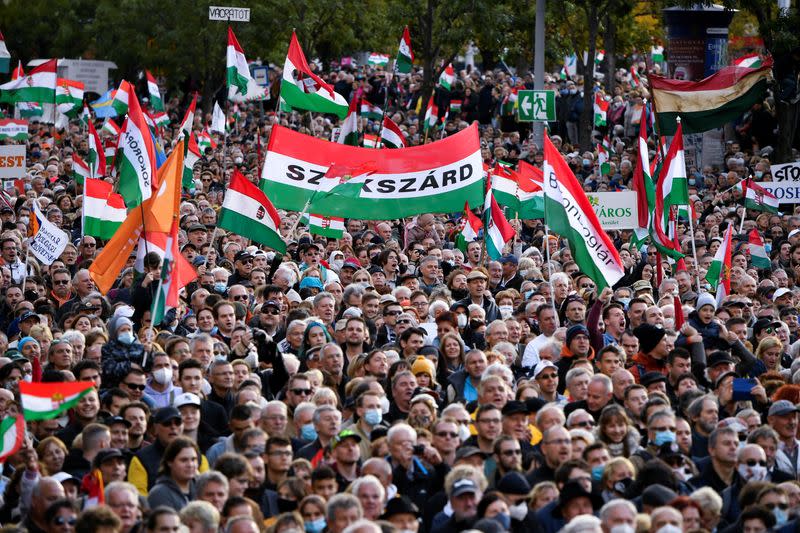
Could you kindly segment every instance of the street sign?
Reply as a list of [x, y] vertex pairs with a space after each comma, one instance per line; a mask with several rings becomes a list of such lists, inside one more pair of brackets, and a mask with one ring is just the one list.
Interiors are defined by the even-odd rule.
[[209, 6], [209, 20], [219, 21], [250, 22], [250, 9], [247, 8], [216, 6]]
[[518, 93], [518, 118], [520, 122], [547, 121], [556, 121], [555, 91], [549, 90], [520, 90]]

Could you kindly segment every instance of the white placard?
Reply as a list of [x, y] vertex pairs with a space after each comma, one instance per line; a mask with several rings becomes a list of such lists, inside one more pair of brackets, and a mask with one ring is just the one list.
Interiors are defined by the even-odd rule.
[[26, 147], [23, 143], [18, 145], [4, 145], [0, 146], [0, 179], [17, 179], [26, 176]]
[[636, 193], [632, 191], [621, 191], [617, 192], [609, 192], [587, 193], [588, 198], [597, 215], [602, 227], [607, 230], [611, 230], [632, 229], [638, 226], [638, 212], [636, 200]]
[[247, 8], [216, 6], [209, 6], [209, 20], [219, 21], [250, 22], [250, 9]]

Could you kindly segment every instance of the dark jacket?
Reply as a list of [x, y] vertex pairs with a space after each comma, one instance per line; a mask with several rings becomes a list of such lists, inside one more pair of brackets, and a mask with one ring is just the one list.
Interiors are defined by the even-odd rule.
[[[482, 306], [486, 314], [485, 323], [488, 324], [500, 318], [501, 316], [499, 309], [494, 300], [484, 296]], [[473, 303], [471, 296], [468, 295], [467, 297], [456, 302], [453, 307], [462, 306], [467, 307]]]
[[452, 403], [456, 402], [461, 403], [466, 403], [464, 396], [465, 385], [468, 375], [465, 369], [463, 369], [452, 373], [448, 378], [449, 384], [447, 387], [447, 399], [448, 403]]
[[161, 505], [165, 505], [175, 510], [176, 512], [182, 509], [195, 498], [195, 484], [194, 479], [190, 482], [189, 493], [183, 493], [173, 479], [167, 475], [163, 475], [158, 478], [157, 482], [150, 491], [148, 495], [148, 503], [151, 509]]
[[[703, 339], [703, 344], [706, 351], [724, 350], [728, 350], [730, 346], [727, 340], [721, 337], [721, 330], [718, 324], [713, 321], [708, 324], [703, 324], [700, 320], [697, 311], [692, 311], [689, 315], [687, 321], [692, 327], [696, 329]], [[676, 346], [686, 347], [687, 339], [681, 335], [676, 341]]]
[[441, 463], [435, 467], [415, 457], [413, 461], [413, 468], [411, 472], [401, 465], [394, 464], [389, 457], [389, 461], [393, 468], [393, 481], [398, 489], [398, 493], [406, 496], [410, 499], [421, 509], [425, 508], [426, 501], [435, 494], [444, 489], [444, 479], [450, 468], [446, 463]]
[[135, 342], [130, 345], [126, 345], [115, 339], [113, 339], [103, 345], [101, 350], [102, 372], [102, 382], [103, 388], [108, 388], [117, 387], [123, 378], [130, 372], [132, 362], [140, 365], [143, 363], [145, 350], [143, 345]]

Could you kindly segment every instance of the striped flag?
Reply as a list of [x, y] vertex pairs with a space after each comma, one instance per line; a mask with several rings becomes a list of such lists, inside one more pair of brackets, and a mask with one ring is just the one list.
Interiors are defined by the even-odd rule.
[[567, 239], [573, 257], [582, 272], [586, 274], [594, 281], [599, 291], [608, 286], [613, 286], [624, 274], [624, 268], [616, 248], [608, 235], [603, 229], [582, 187], [561, 155], [552, 143], [549, 136], [545, 133], [544, 144], [544, 165], [543, 169], [544, 183], [545, 223], [556, 233]]
[[24, 440], [25, 430], [25, 418], [18, 416], [8, 416], [0, 422], [0, 464], [4, 463], [21, 448]]
[[344, 97], [335, 92], [332, 86], [324, 81], [311, 70], [294, 32], [293, 32], [283, 71], [280, 95], [288, 109], [296, 108], [316, 112], [335, 114], [343, 119], [348, 111], [348, 105]]
[[742, 192], [744, 199], [744, 205], [747, 209], [751, 209], [771, 213], [779, 213], [779, 200], [770, 192], [748, 178], [736, 186]]
[[712, 263], [709, 267], [705, 278], [711, 285], [712, 287], [716, 287], [716, 300], [718, 307], [725, 297], [730, 294], [731, 272], [732, 234], [733, 229], [733, 225], [729, 224], [724, 236], [723, 241], [717, 251]]
[[311, 214], [308, 220], [309, 229], [310, 233], [326, 237], [338, 239], [342, 238], [345, 230], [344, 222], [343, 218]]
[[363, 148], [380, 148], [382, 147], [378, 139], [377, 135], [365, 134], [363, 138]]
[[83, 109], [84, 83], [72, 80], [62, 78], [58, 78], [56, 90], [56, 103], [58, 111], [63, 114], [69, 116], [74, 116], [79, 111]]
[[148, 91], [150, 104], [153, 110], [159, 112], [164, 112], [165, 110], [159, 87], [155, 78], [149, 70], [145, 70], [146, 74]]
[[228, 28], [228, 39], [226, 53], [227, 74], [226, 79], [228, 90], [228, 98], [230, 101], [241, 102], [259, 100], [265, 100], [268, 96], [265, 89], [256, 83], [250, 72], [247, 60], [241, 47], [230, 26]]
[[0, 103], [34, 102], [41, 104], [54, 104], [57, 82], [57, 59], [51, 59], [34, 68], [28, 75], [24, 75], [0, 86]]
[[358, 106], [357, 101], [355, 98], [350, 102], [348, 114], [342, 124], [337, 141], [338, 143], [353, 146], [359, 146], [358, 115]]
[[375, 66], [384, 66], [388, 65], [390, 59], [389, 55], [385, 54], [375, 53], [371, 53], [368, 58], [368, 64]]
[[131, 92], [130, 106], [125, 128], [120, 138], [120, 144], [116, 158], [119, 162], [119, 191], [129, 209], [135, 207], [151, 197], [155, 181], [157, 169], [155, 145], [146, 122], [135, 93]]
[[0, 140], [6, 140], [6, 139], [18, 141], [24, 141], [28, 139], [28, 122], [24, 120], [10, 119], [0, 119]]
[[593, 105], [594, 113], [594, 126], [607, 126], [607, 112], [609, 107], [609, 103], [601, 92], [595, 92], [594, 107]]
[[438, 122], [438, 107], [435, 103], [433, 93], [429, 100], [426, 110], [424, 122], [424, 131], [435, 128]]
[[91, 177], [96, 178], [104, 176], [107, 170], [106, 166], [105, 151], [92, 121], [88, 121], [88, 140], [89, 148], [88, 161]]
[[7, 48], [3, 34], [0, 31], [0, 72], [5, 73], [9, 72], [10, 64], [10, 54]]
[[219, 227], [223, 228], [270, 247], [280, 253], [285, 253], [286, 245], [279, 232], [280, 222], [280, 216], [264, 192], [246, 178], [235, 168], [224, 199], [219, 219]]
[[757, 229], [753, 229], [749, 234], [748, 244], [748, 248], [750, 255], [751, 263], [754, 268], [761, 269], [769, 269], [771, 266], [771, 262], [769, 256], [766, 252], [764, 242]]
[[107, 118], [101, 128], [101, 130], [106, 132], [110, 134], [115, 137], [119, 136], [121, 131], [120, 127], [115, 123], [113, 119]]
[[128, 112], [130, 99], [133, 92], [133, 88], [130, 83], [123, 79], [120, 84], [119, 88], [115, 92], [111, 105], [116, 112], [118, 116], [122, 117]]
[[751, 53], [738, 58], [733, 61], [733, 65], [738, 67], [753, 68], [757, 68], [762, 66], [762, 60], [759, 54], [755, 53]]
[[398, 73], [409, 74], [412, 69], [414, 59], [414, 55], [411, 44], [410, 32], [409, 31], [408, 26], [405, 26], [394, 65], [394, 71]]
[[452, 64], [448, 64], [441, 74], [439, 80], [440, 85], [447, 90], [451, 90], [455, 82], [455, 73]]
[[88, 164], [81, 159], [77, 153], [72, 153], [72, 177], [78, 184], [83, 185], [86, 179], [91, 178], [91, 172]]
[[513, 227], [509, 224], [502, 211], [495, 199], [491, 187], [487, 191], [484, 205], [483, 220], [485, 230], [484, 233], [484, 238], [486, 245], [486, 250], [489, 257], [494, 260], [499, 260], [502, 256], [505, 245], [514, 237], [516, 233]]
[[158, 325], [162, 323], [166, 313], [180, 306], [179, 291], [188, 284], [197, 278], [197, 273], [190, 263], [181, 254], [178, 247], [178, 233], [179, 227], [176, 213], [172, 228], [167, 239], [166, 252], [162, 262], [161, 276], [157, 292], [153, 299], [151, 314], [153, 325]]
[[643, 84], [638, 72], [638, 68], [635, 66], [630, 67], [630, 75], [631, 79], [630, 83], [632, 89], [642, 88]]
[[124, 221], [127, 215], [127, 210], [122, 196], [113, 192], [111, 184], [103, 180], [87, 178], [84, 183], [83, 224], [83, 234], [97, 237], [106, 240], [111, 238]]
[[381, 142], [383, 147], [388, 148], [404, 148], [408, 146], [405, 135], [396, 124], [389, 117], [385, 117], [383, 123], [383, 128], [381, 132]]
[[361, 116], [367, 118], [371, 120], [380, 120], [383, 115], [383, 111], [381, 107], [377, 105], [374, 105], [367, 100], [362, 97], [360, 107], [360, 112]]
[[455, 245], [459, 249], [466, 253], [467, 249], [467, 245], [471, 242], [478, 240], [480, 231], [483, 227], [483, 223], [479, 217], [477, 216], [470, 210], [468, 202], [465, 202], [464, 211], [461, 221], [461, 228], [456, 238]]
[[79, 381], [52, 383], [30, 383], [20, 380], [19, 385], [20, 398], [25, 421], [47, 420], [59, 417], [63, 413], [77, 405], [81, 398], [96, 388], [94, 382], [83, 382]]

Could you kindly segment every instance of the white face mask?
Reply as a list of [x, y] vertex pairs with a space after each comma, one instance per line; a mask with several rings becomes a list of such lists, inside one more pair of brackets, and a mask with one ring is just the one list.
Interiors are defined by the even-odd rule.
[[459, 328], [463, 328], [466, 327], [468, 321], [467, 316], [463, 314], [459, 314], [458, 316], [457, 314], [457, 324]]
[[161, 385], [167, 385], [172, 379], [173, 375], [171, 367], [163, 367], [153, 371], [153, 380], [157, 383]]
[[737, 467], [737, 471], [745, 482], [754, 481], [762, 481], [766, 479], [767, 473], [767, 468], [763, 466], [757, 465], [750, 467], [745, 464], [742, 464]]
[[511, 305], [500, 305], [499, 308], [502, 318], [505, 319], [510, 318], [513, 314], [513, 306]]
[[619, 524], [612, 527], [609, 531], [609, 533], [635, 533], [636, 530], [631, 525], [627, 524]]
[[462, 443], [463, 442], [464, 442], [470, 438], [471, 434], [469, 427], [466, 425], [459, 424], [459, 437]]
[[683, 533], [683, 529], [679, 527], [672, 524], [667, 524], [658, 529], [656, 533]]
[[331, 265], [334, 270], [338, 272], [342, 267], [344, 262], [342, 259], [336, 259], [332, 261], [332, 265]]
[[523, 520], [526, 516], [528, 512], [528, 507], [526, 502], [523, 501], [515, 505], [509, 507], [509, 513], [511, 518], [519, 521]]
[[32, 382], [32, 374], [24, 374], [22, 380], [29, 383]]

